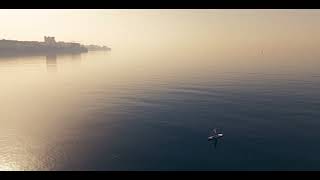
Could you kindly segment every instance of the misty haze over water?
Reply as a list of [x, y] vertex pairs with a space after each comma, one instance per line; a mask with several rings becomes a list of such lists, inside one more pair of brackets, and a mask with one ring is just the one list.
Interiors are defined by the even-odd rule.
[[[262, 13], [258, 11], [170, 11], [166, 14], [159, 11], [141, 11], [90, 12], [84, 24], [91, 22], [93, 27], [100, 27], [107, 32], [101, 34], [101, 44], [109, 44], [113, 51], [98, 51], [85, 53], [0, 57], [0, 81], [1, 85], [0, 104], [0, 170], [320, 170], [319, 144], [320, 108], [319, 38], [313, 35], [318, 30], [318, 11], [303, 12], [269, 11]], [[81, 35], [68, 35], [67, 31], [56, 30], [59, 38], [67, 41], [78, 38], [89, 43], [98, 44], [98, 38], [90, 35], [92, 30], [80, 29]], [[214, 127], [225, 135], [216, 142], [206, 140]], [[62, 21], [55, 22], [68, 26], [69, 19], [83, 17], [80, 11]], [[21, 33], [16, 39], [32, 39], [36, 35], [30, 32], [30, 37]], [[8, 25], [2, 30], [8, 35], [9, 29], [19, 25]], [[52, 13], [47, 18], [60, 18], [64, 15]], [[115, 30], [106, 31], [109, 24], [115, 25]], [[41, 27], [39, 31], [47, 33], [46, 27]], [[75, 21], [75, 27], [80, 27], [81, 22]], [[111, 15], [117, 15], [113, 20]], [[37, 22], [42, 23], [41, 17]]]

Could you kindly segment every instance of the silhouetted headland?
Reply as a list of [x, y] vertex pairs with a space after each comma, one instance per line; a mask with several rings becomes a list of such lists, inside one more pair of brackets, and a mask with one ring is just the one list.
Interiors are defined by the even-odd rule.
[[0, 56], [4, 56], [29, 55], [37, 55], [60, 54], [72, 54], [85, 53], [91, 50], [107, 50], [111, 49], [103, 45], [102, 47], [94, 45], [86, 46], [79, 43], [69, 42], [65, 42], [61, 41], [57, 42], [55, 41], [55, 37], [49, 37], [45, 36], [43, 42], [33, 41], [26, 41], [8, 40], [2, 39], [4, 40], [0, 40]]
[[85, 47], [90, 51], [107, 51], [112, 49], [106, 46], [91, 45], [86, 45]]

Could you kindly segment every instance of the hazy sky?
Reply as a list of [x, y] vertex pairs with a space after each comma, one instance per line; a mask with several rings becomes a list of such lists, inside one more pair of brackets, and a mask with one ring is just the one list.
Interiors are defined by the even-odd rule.
[[280, 47], [285, 46], [304, 46], [304, 47], [320, 45], [319, 41], [320, 23], [320, 10], [0, 10], [0, 21], [1, 23], [0, 38], [8, 39], [27, 40], [42, 40], [45, 35], [55, 36], [57, 40], [66, 41], [77, 41], [86, 44], [90, 43], [111, 46], [112, 48], [125, 47], [129, 48], [142, 47], [193, 48], [202, 47], [212, 48], [225, 47], [235, 48], [240, 47], [272, 47], [276, 45]]

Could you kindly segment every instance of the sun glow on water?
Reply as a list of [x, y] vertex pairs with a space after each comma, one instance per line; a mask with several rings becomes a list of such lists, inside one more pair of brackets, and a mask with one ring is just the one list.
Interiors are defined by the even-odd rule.
[[16, 164], [18, 163], [13, 162], [9, 163], [1, 163], [0, 166], [0, 171], [20, 171], [23, 169], [19, 168], [20, 167]]

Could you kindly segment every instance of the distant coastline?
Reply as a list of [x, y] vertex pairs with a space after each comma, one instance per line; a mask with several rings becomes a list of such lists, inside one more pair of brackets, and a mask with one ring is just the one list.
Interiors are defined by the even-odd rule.
[[41, 55], [54, 54], [58, 54], [63, 53], [61, 54], [69, 53], [76, 54], [81, 53], [85, 53], [89, 51], [101, 51], [110, 50], [112, 49], [106, 46], [90, 45], [83, 45], [79, 43], [69, 42], [65, 42], [61, 41], [57, 42], [55, 41], [55, 37], [49, 37], [45, 36], [43, 42], [35, 41], [26, 41], [10, 40], [6, 40], [4, 39], [0, 40], [0, 56], [23, 55]]
[[106, 46], [91, 45], [86, 45], [83, 47], [87, 48], [88, 51], [107, 51], [112, 49]]

